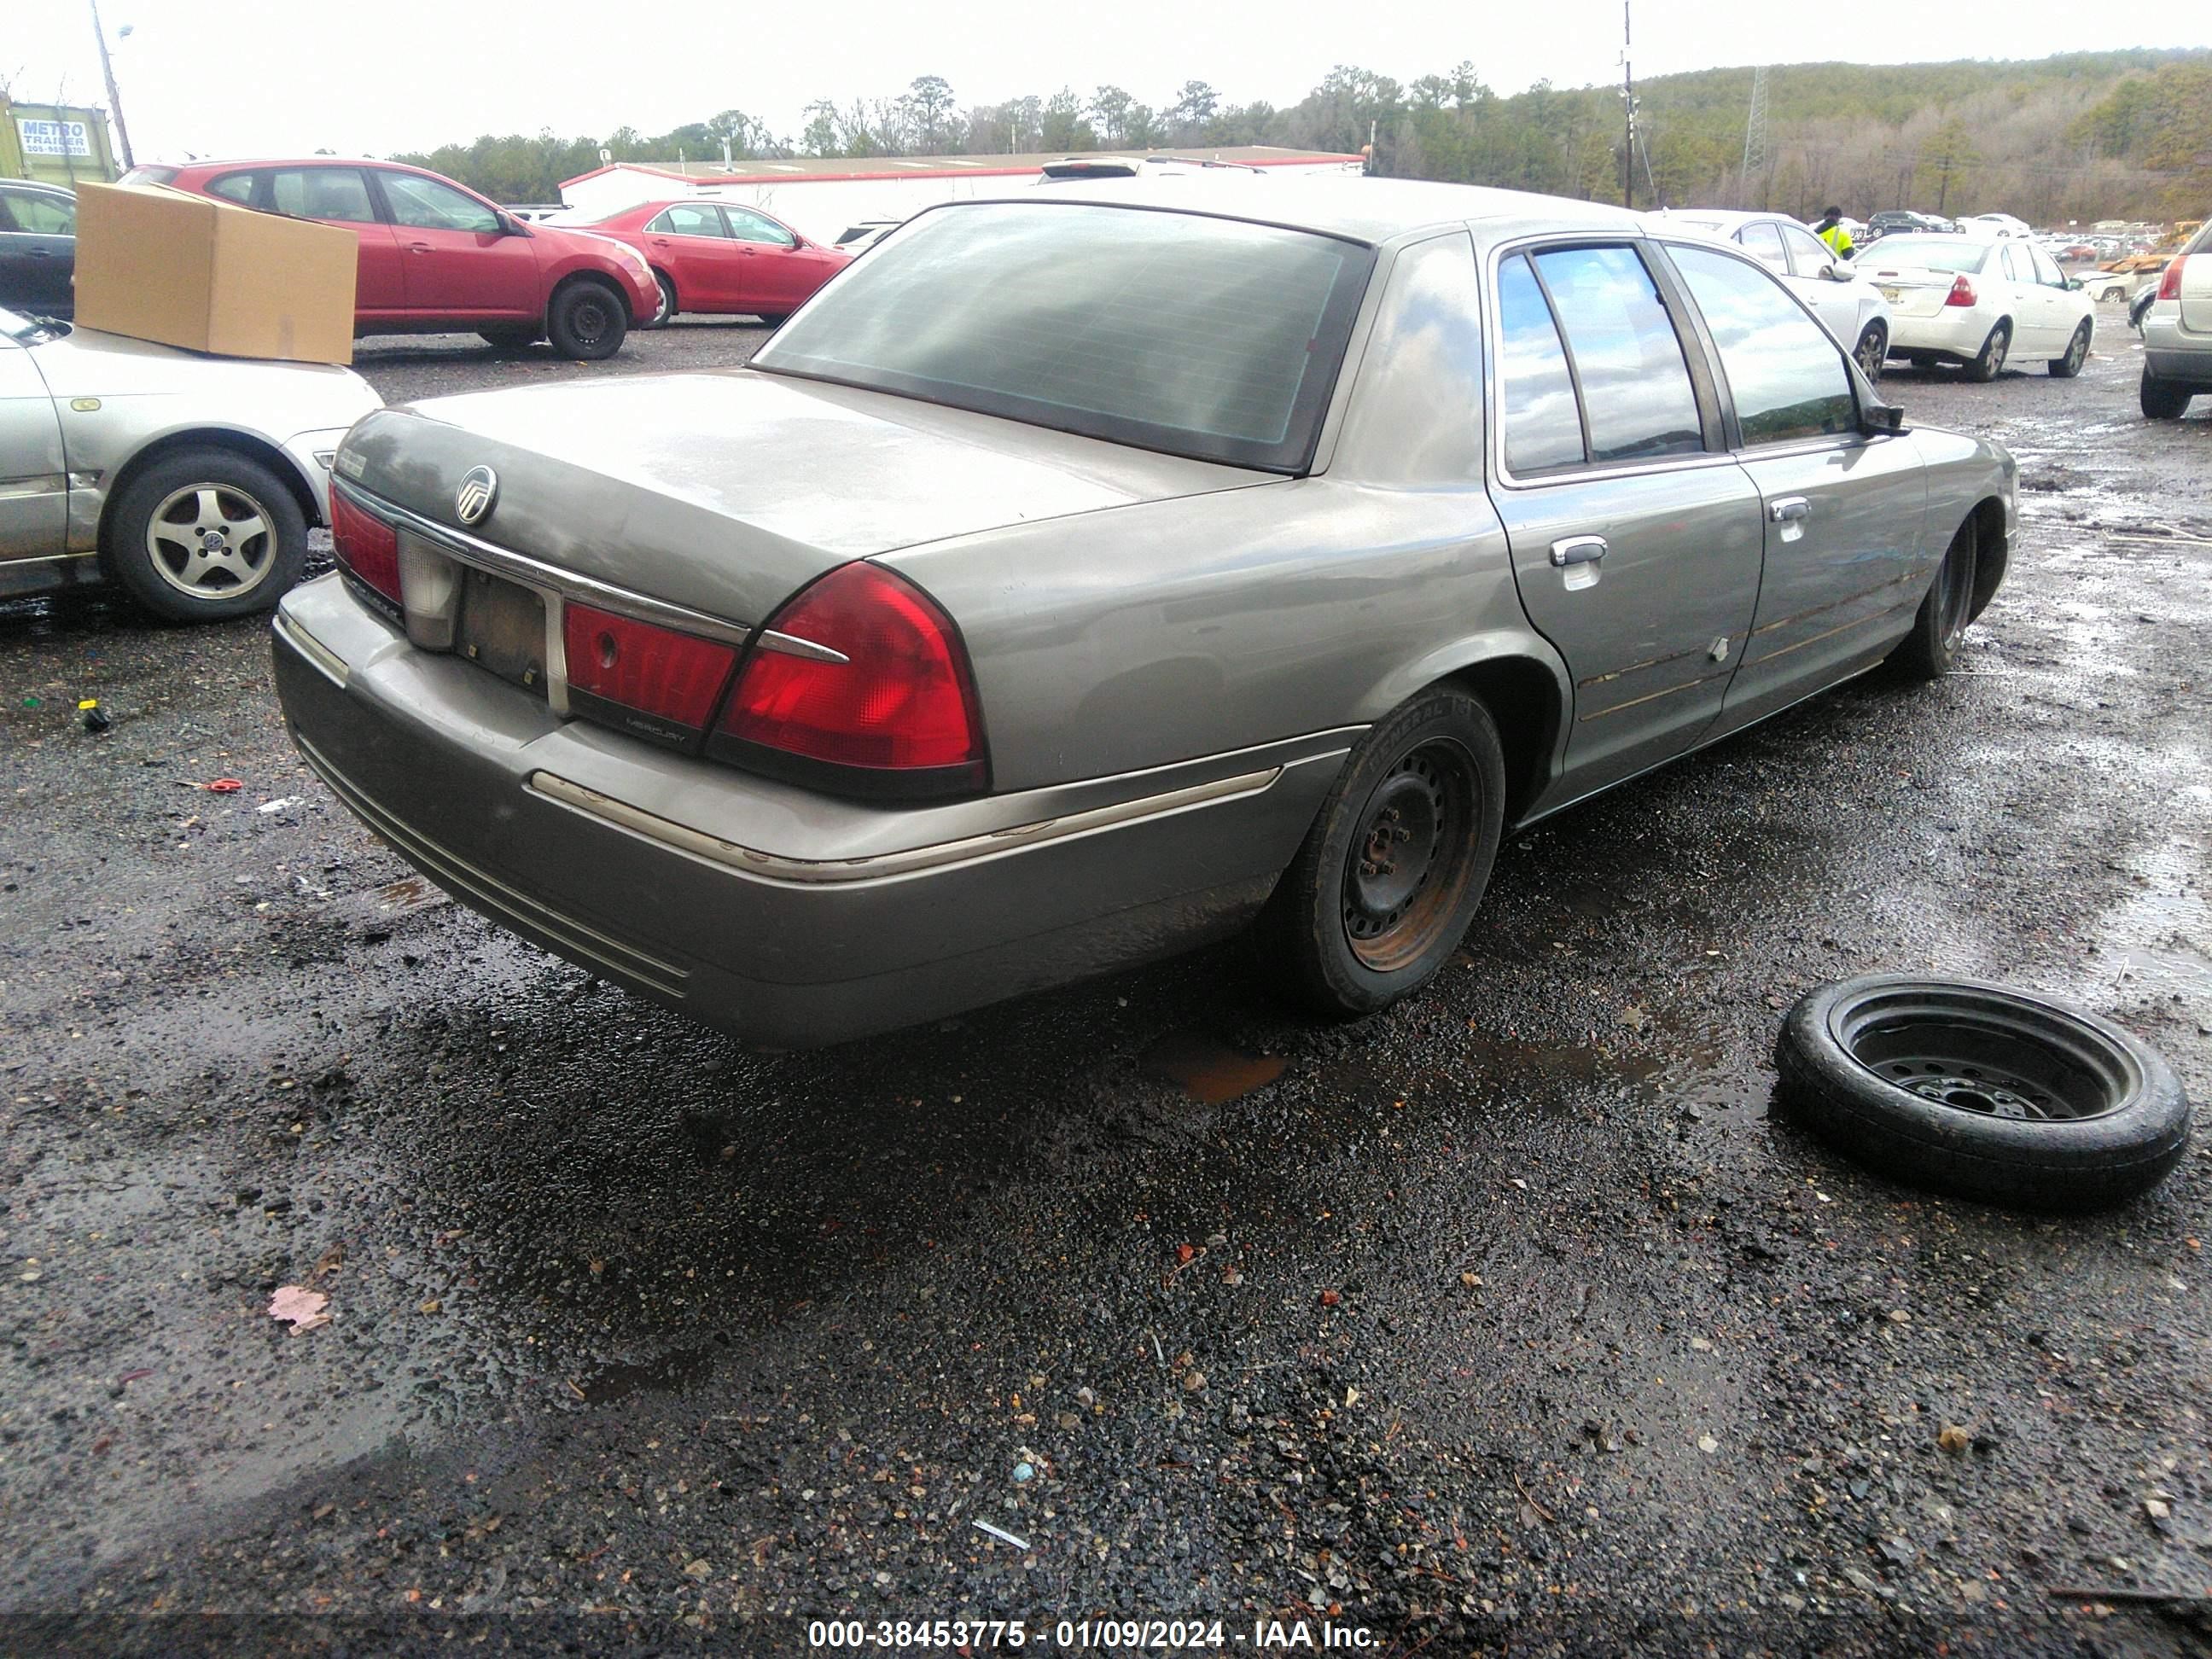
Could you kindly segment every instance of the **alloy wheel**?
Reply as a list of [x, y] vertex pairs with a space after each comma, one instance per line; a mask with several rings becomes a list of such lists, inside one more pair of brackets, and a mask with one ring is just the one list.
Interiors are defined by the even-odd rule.
[[274, 566], [277, 544], [270, 516], [259, 501], [233, 485], [203, 483], [179, 488], [165, 496], [148, 521], [144, 544], [153, 568], [171, 586], [196, 599], [229, 599], [259, 586]]

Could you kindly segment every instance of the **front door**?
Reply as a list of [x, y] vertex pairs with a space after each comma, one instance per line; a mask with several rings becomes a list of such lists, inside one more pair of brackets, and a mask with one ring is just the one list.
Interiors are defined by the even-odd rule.
[[543, 310], [535, 254], [529, 235], [506, 232], [495, 209], [450, 185], [419, 174], [380, 169], [378, 175], [400, 252], [408, 313], [418, 323], [535, 320]]
[[1576, 683], [1565, 774], [1539, 806], [1556, 805], [1631, 775], [1692, 746], [1714, 721], [1757, 599], [1761, 554], [1759, 506], [1753, 483], [1722, 450], [1718, 410], [1701, 358], [1686, 356], [1669, 303], [1632, 244], [1549, 247], [1506, 255], [1498, 264], [1497, 507], [1507, 531], [1519, 592], [1532, 623], [1559, 649]]
[[60, 426], [50, 392], [28, 349], [0, 335], [0, 560], [58, 555], [64, 551], [66, 532], [67, 478]]
[[66, 316], [74, 309], [72, 281], [75, 254], [75, 205], [72, 198], [56, 192], [0, 185], [0, 304], [29, 313]]
[[1778, 226], [1788, 252], [1792, 274], [1791, 290], [1811, 309], [1828, 332], [1848, 350], [1856, 343], [1860, 290], [1855, 283], [1836, 282], [1822, 275], [1828, 270], [1849, 265], [1817, 238], [1796, 226]]
[[725, 208], [733, 239], [744, 258], [745, 298], [738, 308], [758, 314], [781, 315], [796, 309], [826, 277], [811, 251], [802, 247], [794, 234], [775, 220], [747, 208], [730, 204]]
[[1710, 249], [1671, 244], [1667, 251], [1698, 310], [1720, 360], [1741, 469], [1757, 488], [1765, 538], [1764, 571], [1755, 617], [1724, 702], [1723, 727], [1745, 725], [1880, 659], [1905, 632], [1931, 574], [1918, 562], [1925, 509], [1925, 481], [1917, 449], [1907, 436], [1861, 434], [1856, 393], [1841, 349], [1762, 271]]

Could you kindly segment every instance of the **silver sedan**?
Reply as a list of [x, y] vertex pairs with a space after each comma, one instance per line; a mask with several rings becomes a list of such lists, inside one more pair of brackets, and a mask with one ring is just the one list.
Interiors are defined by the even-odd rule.
[[308, 527], [326, 523], [329, 471], [344, 429], [381, 401], [362, 379], [342, 367], [211, 356], [0, 310], [0, 597], [13, 597], [109, 578], [160, 615], [173, 620], [218, 619], [269, 609], [297, 579], [306, 556]]
[[301, 753], [364, 822], [454, 895], [553, 951], [744, 1037], [781, 1046], [823, 1043], [904, 1025], [1260, 926], [1283, 987], [1327, 1016], [1376, 1010], [1434, 975], [1473, 921], [1500, 836], [1887, 660], [1940, 676], [2002, 579], [2015, 526], [2015, 467], [1994, 445], [1904, 422], [1784, 284], [1741, 251], [1594, 205], [1461, 186], [1352, 179], [1282, 185], [1231, 179], [1106, 185], [944, 205], [918, 216], [828, 284], [746, 368], [458, 397], [369, 416], [337, 456], [337, 573], [289, 594], [276, 621], [276, 684]]

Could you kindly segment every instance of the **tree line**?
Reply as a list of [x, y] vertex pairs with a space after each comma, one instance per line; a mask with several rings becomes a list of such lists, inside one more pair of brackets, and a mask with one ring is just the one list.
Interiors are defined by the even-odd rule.
[[2212, 52], [2134, 50], [2018, 61], [1890, 65], [1795, 64], [1768, 70], [1768, 121], [1763, 155], [1747, 146], [1753, 70], [1742, 67], [1657, 77], [1638, 86], [1639, 141], [1623, 179], [1624, 111], [1618, 87], [1560, 88], [1544, 82], [1510, 96], [1496, 94], [1470, 62], [1408, 82], [1340, 65], [1294, 106], [1235, 102], [1197, 79], [1152, 104], [1114, 84], [962, 106], [945, 77], [924, 74], [896, 97], [815, 101], [797, 136], [781, 136], [737, 108], [650, 137], [627, 125], [603, 137], [498, 135], [396, 158], [447, 173], [502, 202], [556, 202], [561, 182], [612, 160], [639, 162], [1049, 152], [1122, 149], [1198, 150], [1256, 143], [1370, 155], [1375, 173], [1492, 185], [1604, 201], [1698, 205], [1775, 209], [1808, 217], [1832, 200], [1858, 216], [1900, 205], [1960, 214], [2003, 210], [2037, 222], [2203, 216], [2212, 201]]

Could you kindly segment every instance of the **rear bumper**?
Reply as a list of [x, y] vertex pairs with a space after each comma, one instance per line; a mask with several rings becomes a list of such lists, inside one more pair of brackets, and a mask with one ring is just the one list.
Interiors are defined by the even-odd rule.
[[2212, 333], [2193, 331], [2182, 327], [2179, 306], [2161, 301], [2145, 315], [2142, 330], [2147, 371], [2155, 378], [2179, 383], [2212, 386]]
[[833, 801], [703, 762], [663, 755], [604, 729], [555, 717], [544, 703], [456, 658], [418, 651], [328, 577], [294, 590], [278, 611], [272, 653], [283, 714], [303, 756], [347, 806], [453, 896], [548, 950], [738, 1036], [782, 1047], [817, 1046], [896, 1028], [1176, 951], [1233, 931], [1254, 914], [1295, 853], [1355, 733], [1331, 733], [1118, 779], [935, 806], [894, 809]]
[[1890, 319], [1890, 350], [1894, 356], [1917, 351], [1969, 359], [1978, 354], [1993, 323], [1976, 307], [1944, 307], [1934, 316], [1920, 317], [1899, 315], [1893, 309]]

